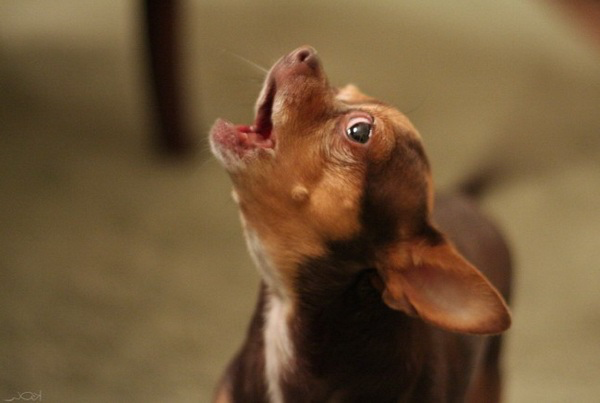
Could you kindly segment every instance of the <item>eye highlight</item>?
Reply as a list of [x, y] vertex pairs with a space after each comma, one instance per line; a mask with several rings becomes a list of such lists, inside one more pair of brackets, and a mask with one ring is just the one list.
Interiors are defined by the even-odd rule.
[[367, 143], [371, 137], [373, 124], [371, 119], [363, 116], [351, 118], [346, 125], [346, 134], [349, 139], [353, 141], [358, 143], [363, 144]]

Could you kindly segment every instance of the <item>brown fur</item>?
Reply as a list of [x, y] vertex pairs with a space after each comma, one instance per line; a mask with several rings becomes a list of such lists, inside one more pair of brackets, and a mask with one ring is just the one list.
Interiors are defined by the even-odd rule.
[[[219, 390], [218, 399], [236, 401], [388, 401], [493, 401], [499, 399], [498, 338], [463, 334], [496, 334], [510, 326], [510, 315], [504, 299], [508, 297], [510, 266], [507, 248], [492, 224], [466, 199], [456, 196], [434, 199], [431, 171], [417, 131], [403, 114], [349, 86], [337, 90], [330, 87], [315, 51], [305, 46], [282, 58], [271, 70], [257, 104], [257, 122], [249, 129], [232, 129], [231, 124], [218, 120], [211, 133], [212, 149], [231, 175], [249, 248], [264, 278], [257, 309], [244, 346], [229, 368]], [[354, 143], [345, 135], [345, 127], [356, 116], [373, 120], [372, 135], [366, 144]], [[272, 318], [272, 303], [285, 305], [285, 317]], [[275, 340], [290, 342], [279, 347], [264, 345], [267, 332]], [[258, 138], [245, 147], [243, 130]]]

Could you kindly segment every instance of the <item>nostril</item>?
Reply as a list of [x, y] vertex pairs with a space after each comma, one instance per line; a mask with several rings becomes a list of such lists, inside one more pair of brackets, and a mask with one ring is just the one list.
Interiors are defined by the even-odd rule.
[[299, 62], [304, 62], [309, 58], [310, 58], [313, 53], [310, 49], [302, 49], [297, 53], [296, 57]]
[[319, 63], [317, 53], [314, 49], [310, 47], [306, 47], [298, 50], [295, 54], [295, 58], [296, 62], [303, 63], [314, 69], [318, 68]]

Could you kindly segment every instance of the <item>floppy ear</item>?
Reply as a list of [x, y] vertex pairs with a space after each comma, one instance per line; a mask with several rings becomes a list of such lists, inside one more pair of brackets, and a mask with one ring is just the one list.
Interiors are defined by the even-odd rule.
[[379, 271], [384, 283], [383, 299], [388, 306], [394, 309], [403, 311], [411, 315], [417, 315], [429, 323], [449, 331], [477, 334], [495, 334], [507, 329], [511, 322], [510, 312], [503, 298], [490, 282], [451, 245], [443, 240], [440, 244], [432, 245], [425, 243], [410, 243], [399, 246], [397, 250], [393, 250], [384, 257]]

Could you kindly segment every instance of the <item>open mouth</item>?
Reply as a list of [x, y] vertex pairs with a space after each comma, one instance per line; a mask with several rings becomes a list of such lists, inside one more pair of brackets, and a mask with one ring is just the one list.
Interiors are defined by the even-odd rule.
[[276, 89], [276, 85], [274, 80], [270, 80], [267, 84], [261, 102], [258, 107], [255, 119], [252, 125], [238, 125], [219, 119], [215, 124], [211, 130], [211, 142], [214, 150], [227, 160], [233, 156], [240, 159], [247, 155], [262, 149], [271, 150], [275, 148], [275, 137], [273, 134], [273, 126], [271, 118]]
[[261, 104], [258, 108], [254, 124], [250, 127], [246, 126], [240, 126], [240, 131], [247, 133], [249, 138], [260, 144], [271, 143], [272, 148], [274, 145], [274, 140], [272, 134], [273, 127], [271, 118], [274, 99], [276, 91], [276, 85], [273, 79], [267, 84], [268, 86], [264, 98]]
[[[300, 103], [311, 97], [302, 90], [306, 88], [329, 88], [328, 84], [314, 49], [309, 47], [301, 47], [283, 57], [273, 66], [269, 72], [259, 98], [254, 122], [250, 125], [237, 125], [218, 118], [210, 131], [210, 141], [212, 150], [215, 155], [229, 171], [245, 167], [245, 162], [255, 156], [274, 155], [279, 134], [283, 135], [283, 131], [277, 133], [273, 126], [274, 99], [291, 101], [290, 96], [294, 96], [294, 102], [287, 102], [286, 112], [296, 112], [293, 108], [295, 103]], [[286, 88], [294, 88], [293, 94], [285, 92]], [[276, 93], [283, 90], [281, 94]]]

